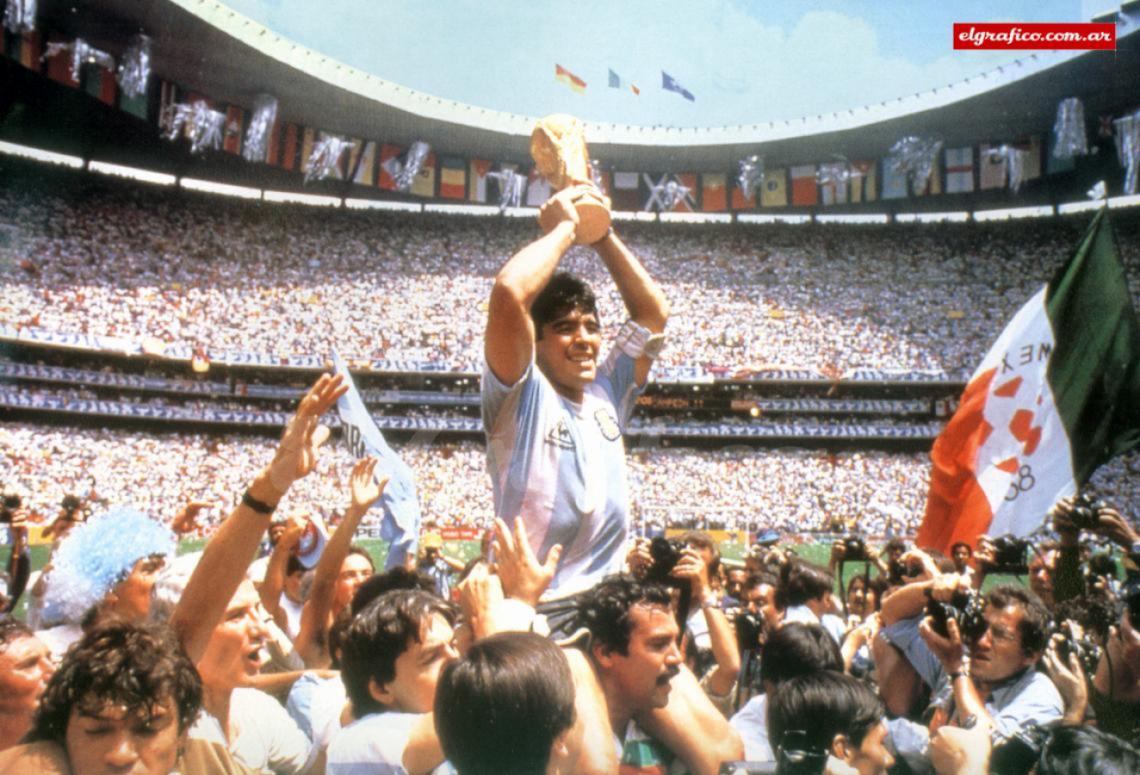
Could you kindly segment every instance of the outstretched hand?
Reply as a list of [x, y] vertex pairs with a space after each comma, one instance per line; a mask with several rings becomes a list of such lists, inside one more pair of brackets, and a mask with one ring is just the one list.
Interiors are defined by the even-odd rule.
[[350, 486], [352, 502], [352, 507], [362, 513], [367, 511], [381, 496], [389, 479], [388, 475], [376, 480], [375, 471], [379, 458], [371, 457], [366, 457], [359, 460], [354, 467], [350, 477]]
[[301, 400], [299, 407], [287, 425], [269, 468], [270, 483], [280, 493], [285, 493], [295, 481], [311, 473], [316, 466], [319, 448], [329, 437], [329, 429], [318, 422], [320, 418], [348, 389], [340, 375], [323, 374]]
[[532, 550], [522, 517], [516, 517], [513, 535], [502, 519], [496, 519], [494, 546], [496, 562], [496, 571], [500, 578], [505, 595], [535, 606], [552, 580], [562, 551], [561, 545], [555, 545], [550, 549], [544, 562], [540, 562]]

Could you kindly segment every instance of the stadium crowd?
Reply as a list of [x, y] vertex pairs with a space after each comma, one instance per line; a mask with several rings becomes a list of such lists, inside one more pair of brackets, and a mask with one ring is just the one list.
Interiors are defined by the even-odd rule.
[[[0, 210], [7, 212], [3, 250], [11, 266], [0, 301], [0, 319], [13, 326], [175, 343], [217, 351], [326, 355], [333, 345], [349, 358], [442, 362], [460, 370], [479, 371], [487, 294], [494, 274], [508, 254], [536, 233], [530, 220], [474, 218], [351, 212], [283, 205], [244, 204], [117, 181], [84, 181], [67, 186], [32, 175], [11, 174], [0, 181]], [[631, 245], [674, 303], [671, 343], [660, 363], [732, 369], [770, 367], [814, 369], [830, 375], [854, 368], [940, 371], [957, 375], [971, 371], [1002, 324], [1051, 274], [1077, 239], [1084, 221], [886, 227], [625, 225]], [[1136, 218], [1122, 213], [1116, 219], [1123, 257], [1133, 268], [1140, 266]], [[593, 283], [605, 270], [580, 247], [569, 252], [563, 265]], [[619, 296], [612, 289], [598, 297], [603, 324], [621, 321]]]

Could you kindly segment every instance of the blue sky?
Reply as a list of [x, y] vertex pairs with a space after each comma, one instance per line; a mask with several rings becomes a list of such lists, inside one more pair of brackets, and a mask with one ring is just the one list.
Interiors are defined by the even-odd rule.
[[[406, 86], [479, 106], [536, 116], [567, 111], [587, 120], [643, 125], [702, 126], [751, 123], [794, 118], [876, 103], [959, 80], [1015, 58], [1007, 52], [954, 51], [951, 47], [952, 23], [968, 21], [1085, 21], [1111, 3], [1107, 0], [910, 0], [693, 0], [689, 2], [633, 0], [538, 0], [511, 3], [490, 0], [225, 0], [230, 6], [284, 36], [358, 68]], [[554, 80], [555, 64], [560, 64], [588, 82], [581, 96]], [[667, 72], [698, 98], [692, 103], [661, 89], [661, 70]], [[641, 96], [606, 87], [609, 68], [641, 87]]]

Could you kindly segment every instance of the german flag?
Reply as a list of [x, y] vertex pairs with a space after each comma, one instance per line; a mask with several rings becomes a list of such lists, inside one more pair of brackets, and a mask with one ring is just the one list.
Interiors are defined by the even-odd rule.
[[568, 86], [576, 92], [580, 94], [584, 93], [587, 86], [586, 82], [561, 66], [556, 63], [556, 79]]

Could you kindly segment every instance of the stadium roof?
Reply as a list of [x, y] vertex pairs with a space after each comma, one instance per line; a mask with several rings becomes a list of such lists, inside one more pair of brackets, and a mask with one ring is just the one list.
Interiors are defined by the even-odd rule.
[[[60, 30], [114, 52], [122, 51], [131, 35], [142, 29], [153, 38], [153, 73], [219, 101], [250, 106], [256, 93], [270, 93], [279, 99], [281, 119], [348, 135], [402, 144], [424, 139], [440, 152], [505, 161], [527, 161], [529, 134], [535, 118], [481, 108], [424, 94], [370, 75], [284, 38], [214, 0], [162, 0], [144, 4], [129, 0], [96, 0], [78, 6], [58, 0], [41, 0], [40, 18]], [[905, 135], [939, 136], [951, 147], [989, 141], [1006, 142], [1051, 128], [1059, 100], [1074, 95], [1084, 100], [1086, 115], [1117, 114], [1137, 107], [1135, 85], [1140, 79], [1140, 4], [1130, 1], [1118, 14], [1118, 49], [1114, 52], [1029, 52], [1015, 63], [953, 85], [842, 113], [745, 126], [693, 128], [655, 127], [587, 123], [591, 155], [612, 169], [667, 171], [724, 170], [748, 154], [761, 153], [768, 167], [822, 161], [834, 156], [856, 159], [882, 157], [896, 140]]]

